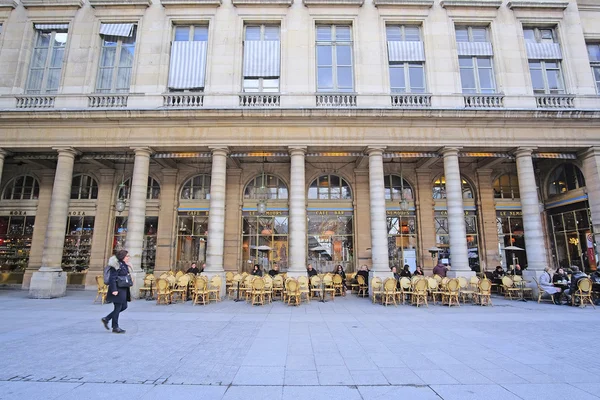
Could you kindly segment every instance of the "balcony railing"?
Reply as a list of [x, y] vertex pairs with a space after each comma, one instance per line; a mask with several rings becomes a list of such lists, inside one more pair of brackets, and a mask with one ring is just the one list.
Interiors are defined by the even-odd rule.
[[431, 94], [396, 94], [391, 96], [391, 104], [393, 107], [410, 108], [425, 108], [431, 106]]
[[470, 94], [468, 95], [464, 95], [464, 104], [465, 108], [501, 108], [504, 106], [503, 103], [504, 95], [500, 94], [491, 95], [479, 94]]
[[16, 97], [17, 103], [17, 108], [53, 108], [55, 101], [55, 96], [35, 95], [25, 95]]
[[357, 96], [353, 94], [320, 94], [316, 96], [316, 107], [356, 107], [357, 105], [356, 100]]
[[128, 95], [88, 95], [88, 107], [93, 108], [103, 108], [107, 107], [112, 108], [116, 108], [127, 107]]
[[535, 95], [537, 108], [541, 108], [562, 109], [574, 108], [574, 95], [562, 94], [564, 95]]
[[239, 107], [280, 107], [280, 96], [275, 94], [243, 94], [239, 96]]
[[203, 94], [164, 94], [163, 97], [163, 106], [172, 108], [179, 107], [185, 108], [190, 107], [203, 107]]

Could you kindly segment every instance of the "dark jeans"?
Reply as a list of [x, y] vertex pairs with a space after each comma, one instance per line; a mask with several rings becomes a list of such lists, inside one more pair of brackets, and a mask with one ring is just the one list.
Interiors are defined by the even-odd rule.
[[119, 328], [118, 319], [119, 321], [119, 314], [127, 309], [128, 305], [127, 306], [127, 302], [123, 303], [113, 303], [114, 307], [113, 311], [105, 317], [105, 319], [108, 323], [108, 321], [112, 320], [112, 328], [114, 329]]

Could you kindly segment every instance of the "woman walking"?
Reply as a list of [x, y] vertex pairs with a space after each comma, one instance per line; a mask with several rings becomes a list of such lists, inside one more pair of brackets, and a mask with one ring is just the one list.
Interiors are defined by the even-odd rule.
[[119, 327], [119, 314], [127, 309], [127, 302], [131, 301], [130, 288], [122, 283], [125, 277], [129, 277], [129, 282], [131, 282], [130, 271], [130, 267], [128, 251], [124, 250], [119, 250], [116, 255], [111, 257], [108, 263], [110, 274], [108, 286], [107, 301], [113, 303], [114, 307], [113, 311], [101, 320], [105, 328], [109, 330], [108, 322], [112, 320], [112, 333], [124, 333], [127, 332]]

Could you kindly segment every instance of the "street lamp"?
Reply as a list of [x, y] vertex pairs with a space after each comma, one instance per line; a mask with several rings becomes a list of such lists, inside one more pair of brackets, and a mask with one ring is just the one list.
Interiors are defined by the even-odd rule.
[[125, 172], [126, 154], [125, 155], [124, 161], [123, 163], [123, 167], [122, 180], [118, 187], [118, 197], [115, 204], [115, 208], [116, 210], [119, 214], [125, 210], [126, 204], [125, 187], [126, 187], [124, 179]]
[[439, 252], [443, 249], [441, 249], [436, 246], [434, 246], [430, 248], [429, 247], [428, 251], [431, 255], [433, 261], [439, 254]]
[[257, 213], [260, 215], [265, 215], [267, 208], [267, 200], [268, 194], [265, 185], [264, 158], [261, 164], [261, 184], [260, 188], [258, 188], [256, 192], [256, 196], [258, 200], [257, 205]]

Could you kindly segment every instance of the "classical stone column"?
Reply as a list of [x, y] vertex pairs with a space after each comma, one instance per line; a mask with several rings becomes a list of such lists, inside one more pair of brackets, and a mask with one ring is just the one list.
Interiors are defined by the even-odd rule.
[[598, 251], [600, 251], [600, 147], [593, 147], [580, 154], [583, 162], [583, 172], [585, 179], [589, 205], [591, 214], [592, 231], [594, 236], [595, 250], [594, 252], [597, 259], [598, 257]]
[[459, 149], [450, 147], [442, 149], [441, 154], [443, 155], [448, 221], [451, 264], [451, 269], [448, 276], [470, 276], [475, 274], [469, 267], [466, 235], [466, 231], [462, 192], [462, 179], [460, 173], [458, 153]]
[[391, 277], [392, 275], [389, 265], [388, 248], [388, 238], [385, 202], [384, 172], [383, 165], [383, 148], [377, 148], [373, 147], [368, 149], [367, 153], [369, 156], [369, 180], [370, 202], [371, 240], [372, 266], [370, 273], [370, 277], [377, 276], [383, 278]]
[[147, 187], [148, 183], [150, 157], [152, 150], [147, 147], [133, 148], [135, 155], [133, 173], [131, 180], [130, 195], [128, 208], [127, 232], [125, 249], [129, 252], [130, 260], [133, 271], [134, 285], [131, 289], [131, 294], [133, 298], [139, 298], [139, 289], [143, 284], [143, 279], [145, 275], [141, 268], [141, 263], [143, 247], [146, 210]]
[[67, 274], [61, 267], [65, 236], [72, 179], [75, 157], [78, 153], [75, 149], [68, 147], [56, 148], [58, 152], [58, 157], [50, 206], [49, 215], [40, 269], [32, 274], [29, 292], [30, 298], [50, 298], [61, 297], [66, 294]]
[[437, 258], [432, 259], [431, 254], [428, 250], [436, 245], [435, 223], [431, 173], [431, 169], [417, 169], [416, 172], [417, 179], [416, 184], [416, 194], [417, 200], [416, 205], [416, 209], [419, 245], [420, 249], [419, 263], [426, 275], [431, 273]]
[[532, 159], [532, 148], [520, 148], [515, 152], [517, 168], [520, 196], [523, 218], [523, 223], [528, 265], [526, 272], [536, 272], [536, 276], [542, 273], [547, 264], [547, 260], [543, 229], [536, 183]]
[[288, 275], [292, 277], [306, 276], [307, 238], [306, 194], [305, 171], [305, 159], [306, 147], [290, 147], [289, 152], [291, 157], [290, 176], [289, 224], [289, 262]]
[[7, 155], [7, 152], [2, 149], [0, 149], [0, 188], [2, 185], [2, 179], [3, 167], [6, 155]]
[[221, 296], [224, 296], [225, 281], [224, 264], [224, 242], [225, 220], [226, 180], [228, 147], [214, 147], [212, 150], [212, 160], [209, 219], [208, 228], [207, 258], [206, 267], [204, 272], [210, 277], [217, 275], [221, 276], [222, 280], [222, 285]]
[[177, 224], [176, 210], [178, 202], [177, 179], [178, 169], [162, 168], [162, 175], [160, 201], [160, 205], [157, 234], [157, 244], [154, 274], [158, 276], [163, 272], [167, 272], [175, 262], [173, 243], [177, 240], [173, 227]]
[[480, 227], [480, 241], [479, 245], [482, 264], [481, 271], [493, 271], [496, 265], [500, 265], [498, 250], [498, 231], [496, 219], [496, 215], [495, 202], [492, 184], [492, 169], [477, 169], [478, 186], [478, 214], [481, 222]]

